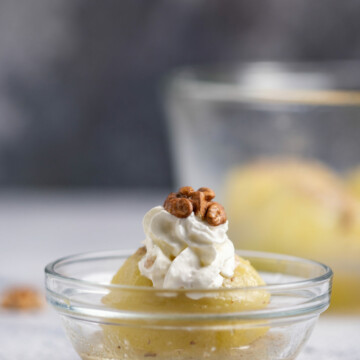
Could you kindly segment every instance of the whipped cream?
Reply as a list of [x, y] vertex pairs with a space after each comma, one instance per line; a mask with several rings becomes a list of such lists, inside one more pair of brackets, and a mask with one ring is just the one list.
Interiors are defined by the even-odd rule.
[[143, 222], [144, 231], [146, 236], [145, 243], [147, 253], [139, 262], [139, 269], [142, 275], [152, 280], [154, 288], [178, 289], [183, 288], [187, 289], [216, 288], [221, 287], [224, 277], [233, 277], [235, 266], [235, 253], [233, 244], [227, 236], [228, 222], [218, 226], [211, 226], [193, 213], [186, 218], [178, 218], [172, 215], [161, 206], [157, 206], [149, 211], [145, 216]]

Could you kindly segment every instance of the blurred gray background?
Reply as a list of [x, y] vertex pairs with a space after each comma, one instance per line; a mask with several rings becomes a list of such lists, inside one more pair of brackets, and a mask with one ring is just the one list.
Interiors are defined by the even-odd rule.
[[353, 0], [254, 0], [250, 1], [224, 0], [0, 0], [0, 186], [42, 187], [169, 187], [172, 183], [172, 173], [165, 119], [161, 102], [161, 83], [167, 73], [179, 66], [259, 60], [303, 60], [358, 59], [360, 54], [360, 2]]

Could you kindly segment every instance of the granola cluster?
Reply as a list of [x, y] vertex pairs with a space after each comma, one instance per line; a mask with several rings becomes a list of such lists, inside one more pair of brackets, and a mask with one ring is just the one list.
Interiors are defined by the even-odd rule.
[[173, 215], [180, 218], [186, 218], [194, 211], [195, 215], [202, 219], [207, 221], [212, 226], [217, 226], [225, 223], [227, 219], [225, 211], [222, 205], [216, 202], [212, 201], [215, 197], [215, 192], [211, 189], [203, 186], [196, 191], [190, 186], [184, 186], [186, 187], [181, 187], [177, 193], [173, 192], [169, 194], [163, 205], [166, 210]]

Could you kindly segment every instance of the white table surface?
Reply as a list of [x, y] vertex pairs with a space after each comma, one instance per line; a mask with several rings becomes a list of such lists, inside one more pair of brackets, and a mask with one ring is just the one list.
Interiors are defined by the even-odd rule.
[[[13, 192], [0, 193], [0, 291], [12, 284], [30, 284], [41, 289], [43, 285], [43, 267], [49, 262], [59, 257], [73, 253], [94, 250], [128, 248], [136, 248], [143, 239], [141, 220], [146, 210], [162, 201], [165, 192], [110, 192], [46, 192]], [[0, 360], [74, 360], [79, 359], [72, 349], [65, 336], [58, 318], [51, 308], [36, 314], [22, 314], [0, 311]], [[360, 317], [322, 316], [299, 360], [360, 360]]]

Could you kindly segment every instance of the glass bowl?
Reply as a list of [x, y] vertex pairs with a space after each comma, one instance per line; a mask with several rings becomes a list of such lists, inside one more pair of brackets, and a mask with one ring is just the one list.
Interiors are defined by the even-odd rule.
[[[131, 253], [122, 251], [106, 251], [75, 255], [60, 259], [48, 265], [45, 270], [47, 299], [60, 315], [67, 334], [75, 349], [82, 359], [125, 359], [134, 360], [147, 358], [164, 359], [214, 359], [289, 360], [295, 358], [310, 335], [319, 316], [329, 305], [331, 291], [332, 269], [320, 263], [290, 256], [250, 251], [239, 251], [238, 255], [249, 260], [260, 273], [268, 285], [244, 288], [162, 290], [151, 288], [110, 284], [112, 277]], [[218, 299], [230, 299], [242, 302], [243, 310], [231, 311], [225, 306], [219, 306]], [[192, 301], [195, 307], [170, 307], [171, 300], [180, 296]], [[265, 298], [270, 299], [268, 305], [257, 308], [251, 300]], [[110, 295], [119, 300], [117, 304], [105, 301]], [[201, 307], [195, 306], [201, 297]]]

